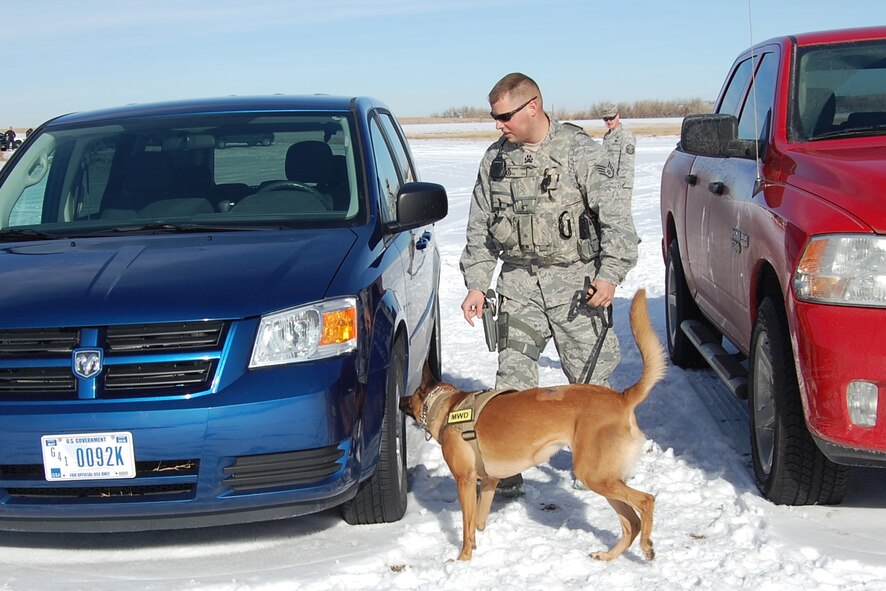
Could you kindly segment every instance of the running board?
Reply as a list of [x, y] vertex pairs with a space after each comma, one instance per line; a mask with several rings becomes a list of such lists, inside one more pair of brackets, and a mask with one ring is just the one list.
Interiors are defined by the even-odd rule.
[[722, 336], [703, 323], [696, 320], [686, 320], [679, 325], [681, 329], [733, 395], [740, 399], [747, 399], [748, 371], [738, 360], [734, 355], [729, 353], [722, 345]]

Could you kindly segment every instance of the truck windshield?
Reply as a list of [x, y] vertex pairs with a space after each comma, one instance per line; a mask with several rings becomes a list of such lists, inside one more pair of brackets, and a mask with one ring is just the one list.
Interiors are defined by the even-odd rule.
[[348, 114], [316, 112], [261, 115], [237, 113], [210, 114], [194, 117], [144, 118], [65, 127], [48, 126], [23, 147], [15, 160], [6, 165], [0, 186], [0, 232], [20, 240], [50, 237], [93, 235], [107, 231], [142, 231], [146, 228], [208, 228], [233, 230], [262, 226], [303, 226], [349, 224], [361, 216], [358, 161], [354, 154], [353, 125]]
[[879, 135], [886, 133], [886, 41], [822, 45], [798, 48], [795, 74], [791, 123], [789, 133], [790, 141], [805, 141], [846, 136]]

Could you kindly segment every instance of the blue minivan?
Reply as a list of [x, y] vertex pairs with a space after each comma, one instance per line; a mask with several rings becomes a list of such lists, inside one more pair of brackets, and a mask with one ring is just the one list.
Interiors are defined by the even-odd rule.
[[284, 518], [340, 506], [347, 523], [379, 523], [400, 520], [406, 509], [405, 435], [397, 400], [417, 387], [425, 363], [440, 376], [439, 259], [433, 224], [448, 213], [445, 188], [420, 181], [401, 127], [386, 106], [372, 98], [268, 96], [146, 104], [58, 117], [35, 129], [0, 172], [0, 530], [100, 532], [195, 527]]

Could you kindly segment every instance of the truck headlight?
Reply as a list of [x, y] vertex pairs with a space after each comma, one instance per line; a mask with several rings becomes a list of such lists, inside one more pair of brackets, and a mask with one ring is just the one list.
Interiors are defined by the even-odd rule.
[[886, 237], [855, 234], [815, 236], [807, 246], [801, 258], [793, 279], [794, 291], [798, 299], [811, 302], [860, 306], [886, 307]]
[[248, 367], [253, 368], [333, 357], [357, 349], [357, 313], [356, 298], [346, 297], [290, 309], [266, 315], [261, 318]]

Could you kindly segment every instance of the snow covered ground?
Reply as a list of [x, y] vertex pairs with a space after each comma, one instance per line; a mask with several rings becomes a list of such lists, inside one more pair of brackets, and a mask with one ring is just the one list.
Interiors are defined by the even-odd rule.
[[[760, 498], [748, 469], [747, 440], [741, 404], [715, 395], [717, 384], [709, 372], [688, 372], [672, 367], [637, 413], [648, 440], [630, 485], [656, 495], [655, 560], [644, 562], [636, 544], [617, 560], [605, 564], [588, 558], [589, 552], [613, 545], [619, 533], [618, 521], [606, 502], [592, 493], [572, 490], [569, 452], [555, 454], [551, 463], [527, 471], [524, 497], [496, 501], [471, 563], [447, 562], [457, 555], [461, 538], [461, 517], [454, 483], [437, 445], [411, 423], [408, 431], [410, 487], [408, 512], [400, 523], [363, 527], [347, 526], [334, 511], [292, 520], [204, 530], [85, 536], [0, 533], [0, 591], [87, 590], [311, 591], [418, 589], [500, 590], [513, 588], [554, 590], [605, 589], [676, 590], [680, 589], [829, 590], [886, 589], [886, 471], [856, 470], [845, 503], [836, 507], [777, 507]], [[486, 142], [451, 140], [414, 140], [412, 144], [423, 180], [444, 183], [450, 195], [450, 213], [435, 232], [444, 264], [441, 290], [444, 378], [466, 389], [492, 386], [496, 357], [486, 351], [481, 328], [468, 328], [458, 308], [465, 294], [457, 263], [463, 244], [469, 197]], [[677, 137], [639, 138], [633, 212], [642, 239], [640, 261], [618, 292], [615, 327], [623, 348], [623, 361], [611, 381], [618, 388], [633, 383], [640, 371], [640, 358], [631, 340], [626, 315], [627, 303], [637, 288], [646, 287], [654, 324], [663, 339], [664, 313], [658, 196], [660, 170]], [[542, 384], [565, 383], [554, 348], [550, 347], [540, 360]]]

